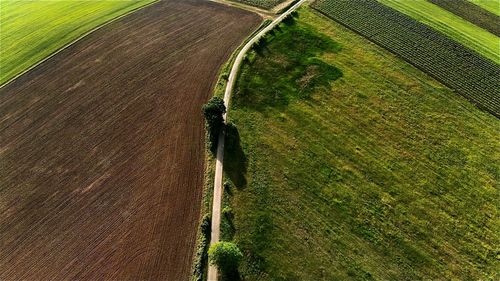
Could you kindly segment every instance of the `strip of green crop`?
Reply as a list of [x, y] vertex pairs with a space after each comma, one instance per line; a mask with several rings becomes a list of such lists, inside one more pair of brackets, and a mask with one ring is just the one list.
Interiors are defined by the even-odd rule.
[[486, 10], [487, 10], [499, 16], [500, 16], [500, 0], [468, 0], [470, 1]]
[[402, 13], [375, 0], [354, 1], [332, 0], [321, 0], [314, 2], [313, 7], [317, 9], [329, 17], [339, 22], [362, 35], [379, 45], [398, 55], [453, 89], [480, 107], [500, 118], [500, 90], [498, 86], [500, 82], [500, 65], [459, 43], [440, 32]]
[[270, 9], [283, 2], [285, 0], [232, 0], [232, 1], [244, 3], [250, 5], [255, 6], [266, 9]]
[[57, 50], [98, 26], [110, 20], [154, 1], [155, 0], [144, 0], [134, 1], [130, 0], [118, 1], [105, 0], [77, 1], [25, 1], [3, 0], [0, 4], [0, 85], [42, 60]]
[[377, 0], [380, 2], [405, 14], [441, 32], [447, 36], [468, 47], [474, 50], [488, 58], [500, 64], [500, 39], [495, 35], [444, 9], [425, 0], [399, 1], [401, 0]]
[[456, 0], [452, 1], [446, 0], [427, 0], [430, 2], [441, 7], [446, 10], [492, 33], [497, 36], [500, 36], [500, 17], [466, 0]]

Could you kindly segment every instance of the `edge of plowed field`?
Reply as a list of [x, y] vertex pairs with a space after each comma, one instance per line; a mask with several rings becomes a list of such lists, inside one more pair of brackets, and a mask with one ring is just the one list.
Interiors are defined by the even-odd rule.
[[143, 5], [133, 9], [125, 13], [111, 19], [99, 25], [88, 31], [72, 41], [64, 45], [58, 49], [48, 55], [44, 58], [17, 74], [13, 77], [4, 83], [0, 85], [0, 89], [4, 87], [14, 81], [21, 76], [31, 71], [38, 66], [43, 63], [50, 59], [59, 53], [68, 48], [74, 44], [85, 38], [94, 32], [106, 26], [111, 23], [129, 15], [151, 5], [153, 5], [157, 3], [162, 0], [153, 0], [152, 2], [146, 3]]
[[[213, 194], [215, 167], [215, 158], [210, 151], [208, 146], [205, 146], [205, 165], [203, 191], [198, 225], [200, 226], [197, 231], [196, 238], [195, 251], [192, 262], [192, 274], [191, 279], [196, 281], [201, 280], [206, 276], [206, 270], [208, 267], [208, 263], [203, 265], [203, 254], [206, 254], [210, 241], [210, 237], [205, 237], [203, 233], [202, 224], [206, 217], [211, 217], [211, 213]], [[219, 70], [216, 81], [212, 90], [212, 96], [217, 96], [223, 98], [227, 80], [226, 74], [228, 75], [232, 65], [237, 56], [240, 51], [251, 38], [271, 23], [271, 19], [264, 19], [263, 22], [250, 34], [244, 39], [241, 43], [231, 54], [228, 60], [223, 64]], [[198, 276], [197, 269], [200, 265], [203, 273], [201, 276]], [[205, 144], [209, 143], [208, 133], [205, 131]]]

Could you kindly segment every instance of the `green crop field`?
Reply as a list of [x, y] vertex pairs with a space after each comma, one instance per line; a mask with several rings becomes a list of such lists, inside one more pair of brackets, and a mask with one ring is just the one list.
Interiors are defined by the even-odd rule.
[[285, 1], [286, 0], [231, 0], [233, 1], [242, 3], [250, 5], [255, 6], [266, 9], [270, 9], [281, 3]]
[[500, 182], [500, 121], [491, 114], [481, 111], [462, 97], [389, 52], [311, 9], [301, 8], [295, 25], [283, 25], [249, 56], [241, 72], [228, 116], [238, 129], [229, 126], [224, 167], [230, 184], [226, 194], [226, 210], [232, 210], [223, 220], [223, 239], [235, 241], [245, 254], [239, 270], [243, 280], [497, 280], [499, 233], [498, 189]]
[[500, 117], [500, 65], [461, 44], [440, 32], [406, 15], [375, 0], [354, 1], [332, 0], [319, 0], [314, 2], [313, 7], [322, 13], [355, 31], [381, 46], [393, 52], [456, 91], [480, 107]]
[[439, 31], [467, 47], [472, 49], [492, 60], [500, 64], [500, 38], [493, 34], [462, 18], [444, 9], [425, 0], [399, 1], [401, 0], [378, 0], [378, 1], [399, 11]]
[[465, 0], [456, 0], [452, 1], [446, 0], [427, 0], [430, 2], [441, 7], [446, 10], [488, 31], [497, 36], [500, 36], [500, 17], [476, 5], [469, 1]]
[[71, 0], [55, 1], [31, 1], [1, 0], [0, 6], [0, 85], [22, 72], [65, 45], [99, 25], [155, 0], [143, 0], [135, 1], [131, 0], [115, 1], [110, 0], [76, 1]]
[[500, 0], [469, 0], [469, 1], [474, 3], [479, 6], [499, 16], [500, 16]]

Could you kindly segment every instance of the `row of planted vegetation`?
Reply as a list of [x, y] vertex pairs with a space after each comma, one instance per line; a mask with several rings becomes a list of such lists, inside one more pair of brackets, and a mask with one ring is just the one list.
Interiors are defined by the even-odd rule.
[[281, 3], [285, 1], [286, 0], [232, 0], [238, 2], [239, 2], [250, 5], [255, 6], [266, 9], [270, 9]]
[[456, 0], [452, 1], [446, 0], [428, 0], [432, 3], [439, 6], [448, 11], [459, 16], [464, 19], [500, 37], [500, 27], [499, 22], [500, 18], [492, 12], [486, 10], [470, 1], [466, 0]]
[[[500, 152], [496, 130], [499, 125], [498, 119], [476, 108], [450, 90], [394, 56], [312, 10], [305, 8], [294, 18], [290, 18], [257, 44], [246, 58], [233, 96], [229, 123], [226, 127], [226, 141], [224, 163], [226, 183], [221, 229], [221, 243], [209, 250], [212, 261], [222, 269], [226, 280], [344, 280], [486, 279], [494, 276], [496, 233], [498, 209], [492, 201], [499, 180]], [[222, 125], [220, 117], [225, 110], [221, 99], [215, 98], [204, 108], [213, 152]]]
[[372, 41], [398, 55], [404, 59], [453, 89], [480, 107], [500, 117], [500, 68], [499, 62], [494, 62], [469, 49], [429, 27], [405, 15], [374, 0], [356, 1], [330, 0], [319, 0], [314, 2], [313, 7], [327, 16], [344, 25]]

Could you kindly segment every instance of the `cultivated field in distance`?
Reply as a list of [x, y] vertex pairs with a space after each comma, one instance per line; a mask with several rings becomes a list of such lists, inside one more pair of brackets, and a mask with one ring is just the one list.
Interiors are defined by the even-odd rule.
[[187, 280], [190, 272], [200, 207], [204, 169], [203, 160], [205, 155], [203, 122], [201, 108], [211, 94], [213, 82], [222, 63], [226, 62], [231, 52], [261, 23], [261, 18], [254, 14], [207, 1], [172, 1], [159, 2], [110, 24], [73, 45], [0, 90], [0, 280], [61, 280], [65, 279], [158, 280]]
[[319, 0], [313, 3], [314, 8], [383, 47], [395, 53], [456, 91], [480, 107], [499, 117], [500, 113], [500, 65], [488, 59], [445, 36], [441, 33], [401, 13], [374, 0], [357, 1]]
[[239, 2], [250, 5], [260, 7], [266, 9], [270, 9], [281, 3], [285, 1], [286, 0], [233, 0], [231, 1]]
[[12, 78], [78, 37], [105, 22], [152, 2], [154, 0], [124, 1], [112, 1], [108, 0], [96, 1], [75, 1], [69, 0], [47, 1], [25, 1], [5, 0], [0, 2], [1, 31], [0, 36], [1, 47], [0, 54], [0, 86]]
[[[379, 0], [377, 1], [403, 14], [400, 15], [406, 15], [426, 25], [448, 37], [460, 44], [477, 52], [487, 58], [500, 64], [499, 41], [498, 36], [486, 30], [463, 17], [447, 10], [426, 0], [398, 1], [400, 0]], [[457, 7], [459, 2], [449, 2], [449, 6]], [[478, 8], [474, 11], [487, 11], [471, 3], [470, 5]], [[500, 19], [492, 14], [497, 25]], [[474, 12], [470, 10], [467, 12], [471, 13]]]
[[[469, 1], [465, 0], [457, 0], [453, 1], [445, 0], [428, 0], [432, 3], [439, 6], [476, 25], [496, 35], [496, 36], [500, 36], [500, 27], [499, 20], [498, 16], [491, 12]], [[495, 3], [500, 6], [500, 3], [495, 0], [491, 1]]]
[[490, 12], [497, 15], [498, 16], [500, 16], [500, 6], [498, 0], [468, 0], [468, 1], [473, 3]]

